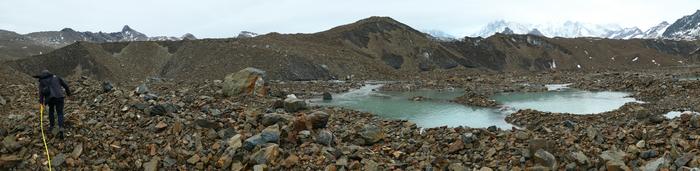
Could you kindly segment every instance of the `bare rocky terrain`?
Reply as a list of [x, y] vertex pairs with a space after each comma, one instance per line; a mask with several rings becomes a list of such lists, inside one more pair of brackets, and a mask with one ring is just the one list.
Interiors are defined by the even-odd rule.
[[123, 42], [103, 43], [78, 42], [45, 54], [7, 62], [5, 65], [30, 76], [44, 68], [50, 68], [60, 75], [90, 75], [98, 79], [116, 82], [131, 82], [153, 77], [172, 78], [178, 80], [208, 80], [219, 79], [226, 74], [248, 67], [264, 69], [273, 80], [324, 80], [348, 78], [386, 80], [409, 79], [418, 73], [451, 70], [523, 72], [555, 70], [562, 71], [582, 71], [643, 69], [691, 66], [696, 65], [700, 57], [698, 41], [683, 41], [644, 39], [620, 40], [592, 38], [549, 38], [531, 35], [513, 35], [499, 34], [486, 38], [467, 38], [451, 41], [439, 41], [406, 25], [387, 17], [372, 17], [349, 24], [336, 27], [326, 31], [310, 34], [270, 34], [246, 38], [214, 39], [171, 41]]
[[[577, 115], [521, 110], [508, 117], [507, 121], [520, 127], [507, 130], [488, 128], [443, 127], [423, 129], [410, 122], [382, 119], [372, 114], [331, 107], [299, 107], [282, 100], [288, 94], [294, 94], [302, 99], [318, 97], [324, 92], [341, 92], [361, 86], [362, 81], [340, 82], [270, 82], [270, 95], [266, 97], [242, 96], [226, 97], [222, 91], [223, 81], [205, 81], [194, 84], [182, 84], [172, 80], [150, 80], [146, 82], [147, 92], [135, 88], [139, 85], [115, 86], [107, 91], [101, 82], [89, 77], [72, 77], [68, 83], [74, 87], [76, 94], [67, 101], [67, 139], [61, 140], [49, 133], [49, 142], [55, 166], [81, 170], [120, 170], [124, 169], [203, 170], [211, 169], [252, 170], [260, 169], [283, 170], [404, 170], [431, 169], [467, 170], [471, 168], [503, 170], [625, 169], [638, 168], [654, 169], [665, 168], [673, 170], [700, 166], [700, 159], [697, 155], [697, 131], [700, 127], [700, 115], [688, 113], [672, 119], [662, 117], [665, 112], [679, 110], [698, 110], [700, 89], [698, 82], [673, 80], [669, 73], [697, 74], [698, 69], [688, 70], [660, 70], [598, 73], [554, 72], [535, 74], [465, 74], [431, 78], [421, 76], [413, 82], [395, 82], [386, 87], [441, 88], [467, 88], [478, 94], [486, 94], [508, 91], [538, 91], [538, 83], [572, 82], [575, 87], [594, 90], [613, 90], [634, 92], [635, 97], [647, 103], [630, 103], [614, 111], [591, 115]], [[7, 114], [1, 119], [3, 140], [1, 164], [6, 168], [38, 170], [46, 168], [38, 126], [38, 116], [34, 94], [35, 84], [28, 82], [24, 84], [1, 84], [5, 92], [0, 93], [5, 102], [1, 108]], [[519, 83], [533, 83], [533, 87], [518, 87]]]
[[[699, 142], [700, 114], [687, 112], [674, 119], [662, 116], [669, 111], [700, 111], [700, 81], [678, 79], [700, 75], [698, 42], [661, 40], [616, 40], [589, 38], [548, 38], [530, 35], [497, 35], [487, 38], [468, 38], [456, 41], [438, 41], [390, 18], [374, 17], [314, 34], [270, 34], [246, 38], [171, 41], [147, 41], [100, 43], [80, 42], [44, 54], [3, 62], [0, 71], [0, 134], [0, 167], [4, 170], [46, 170], [49, 161], [56, 168], [71, 170], [690, 170], [700, 168]], [[545, 91], [544, 84], [572, 83], [572, 87], [588, 90], [609, 90], [629, 92], [644, 103], [629, 103], [618, 109], [605, 113], [586, 115], [520, 110], [508, 116], [505, 120], [517, 127], [511, 129], [454, 127], [421, 128], [408, 121], [383, 119], [373, 114], [335, 107], [309, 106], [304, 100], [319, 98], [328, 92], [339, 93], [363, 86], [370, 80], [392, 81], [382, 88], [387, 90], [444, 89], [466, 89], [467, 94], [452, 101], [467, 105], [500, 107], [489, 98], [495, 93]], [[66, 139], [58, 139], [53, 132], [47, 134], [52, 161], [46, 160], [40, 134], [35, 80], [28, 77], [45, 68], [66, 77], [75, 94], [66, 103]], [[266, 72], [250, 69], [238, 72], [246, 67], [254, 67]]]

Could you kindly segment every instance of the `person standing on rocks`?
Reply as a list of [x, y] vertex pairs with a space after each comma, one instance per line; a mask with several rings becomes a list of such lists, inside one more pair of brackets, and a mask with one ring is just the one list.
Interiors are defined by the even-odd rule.
[[54, 125], [54, 113], [56, 113], [58, 118], [59, 133], [59, 137], [63, 138], [63, 131], [64, 127], [63, 123], [64, 119], [64, 104], [66, 95], [71, 97], [71, 92], [69, 87], [63, 79], [51, 73], [47, 70], [43, 70], [39, 75], [33, 77], [39, 79], [39, 101], [41, 105], [45, 105], [49, 107], [49, 117], [50, 125], [48, 130], [52, 132]]

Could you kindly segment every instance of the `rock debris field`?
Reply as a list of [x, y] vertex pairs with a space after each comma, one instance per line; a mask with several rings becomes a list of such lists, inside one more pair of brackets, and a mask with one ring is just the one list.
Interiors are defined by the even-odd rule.
[[[553, 72], [522, 74], [443, 75], [390, 83], [385, 86], [385, 90], [401, 90], [425, 88], [435, 89], [458, 88], [467, 90], [465, 95], [453, 101], [460, 104], [498, 108], [499, 104], [487, 98], [497, 92], [546, 91], [545, 83], [572, 83], [571, 87], [589, 90], [609, 90], [629, 92], [644, 103], [630, 103], [610, 112], [586, 115], [544, 112], [526, 109], [510, 114], [505, 121], [517, 126], [513, 129], [453, 127], [421, 128], [408, 121], [384, 119], [368, 113], [333, 107], [320, 107], [307, 104], [308, 99], [316, 98], [333, 99], [330, 95], [361, 87], [365, 82], [361, 80], [289, 82], [264, 80], [256, 71], [220, 80], [186, 83], [165, 79], [152, 79], [134, 84], [113, 84], [85, 76], [66, 79], [76, 94], [66, 100], [66, 138], [61, 140], [54, 132], [47, 132], [51, 160], [47, 162], [41, 138], [35, 83], [29, 82], [18, 84], [0, 83], [1, 127], [0, 167], [4, 170], [46, 170], [49, 162], [58, 170], [360, 170], [692, 170], [700, 167], [700, 115], [692, 111], [700, 111], [700, 82], [677, 80], [666, 71], [583, 73]], [[682, 111], [678, 117], [669, 118], [663, 115], [672, 111]]]

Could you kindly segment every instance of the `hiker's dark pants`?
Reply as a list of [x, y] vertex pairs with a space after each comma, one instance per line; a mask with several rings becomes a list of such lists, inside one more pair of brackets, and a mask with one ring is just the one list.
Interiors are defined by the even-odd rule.
[[47, 104], [49, 108], [49, 115], [50, 127], [53, 128], [54, 124], [54, 113], [56, 113], [58, 117], [58, 126], [63, 129], [64, 113], [64, 98], [50, 98], [47, 102]]

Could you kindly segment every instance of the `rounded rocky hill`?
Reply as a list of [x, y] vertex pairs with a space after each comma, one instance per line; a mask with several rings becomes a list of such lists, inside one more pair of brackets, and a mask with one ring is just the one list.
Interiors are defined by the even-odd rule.
[[186, 81], [222, 79], [225, 75], [248, 67], [254, 67], [266, 70], [270, 78], [276, 80], [319, 80], [352, 78], [363, 79], [386, 79], [409, 78], [418, 73], [470, 68], [492, 71], [529, 71], [568, 70], [585, 71], [657, 68], [692, 65], [699, 60], [698, 42], [663, 40], [622, 40], [591, 38], [550, 38], [534, 35], [498, 34], [485, 38], [466, 38], [449, 41], [439, 41], [406, 25], [387, 17], [371, 17], [353, 23], [336, 27], [326, 31], [310, 34], [285, 34], [273, 33], [254, 37], [221, 39], [205, 39], [199, 40], [95, 43], [80, 42], [61, 48], [50, 53], [10, 62], [9, 66], [28, 75], [47, 68], [61, 75], [93, 75], [97, 78], [118, 81], [137, 81], [152, 77], [163, 77]]

